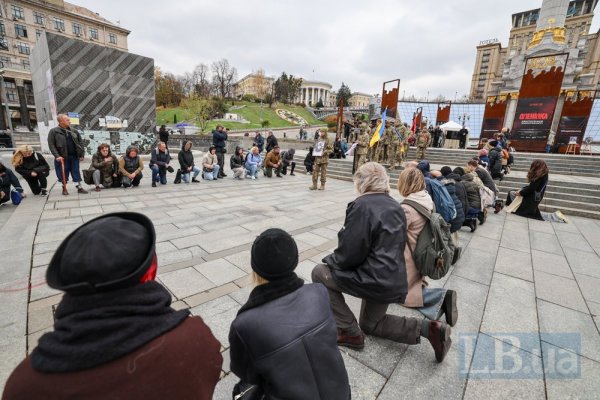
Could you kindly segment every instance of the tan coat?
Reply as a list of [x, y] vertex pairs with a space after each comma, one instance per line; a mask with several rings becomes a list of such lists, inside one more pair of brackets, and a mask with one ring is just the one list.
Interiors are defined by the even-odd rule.
[[404, 254], [408, 286], [408, 293], [405, 301], [403, 305], [407, 307], [416, 308], [423, 306], [423, 299], [422, 290], [423, 286], [427, 286], [427, 282], [417, 269], [412, 256], [410, 248], [414, 249], [419, 235], [426, 223], [426, 219], [422, 216], [413, 208], [408, 205], [403, 204], [402, 207], [406, 216], [407, 236], [408, 243], [404, 250]]

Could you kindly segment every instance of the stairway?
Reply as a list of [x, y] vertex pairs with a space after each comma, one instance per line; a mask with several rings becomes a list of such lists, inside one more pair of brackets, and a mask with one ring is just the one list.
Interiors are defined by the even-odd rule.
[[[506, 176], [502, 181], [495, 180], [500, 192], [500, 198], [505, 199], [509, 190], [517, 190], [527, 185], [526, 173], [532, 160], [538, 158], [544, 159], [548, 163], [550, 170], [550, 178], [544, 198], [540, 206], [540, 210], [548, 212], [561, 211], [566, 215], [600, 219], [600, 179], [576, 179], [579, 177], [597, 177], [600, 170], [600, 157], [580, 156], [550, 155], [529, 153], [516, 153], [515, 167], [511, 169], [512, 173]], [[429, 149], [427, 153], [427, 160], [437, 168], [446, 165], [453, 167], [464, 166], [468, 161], [477, 152], [466, 150]], [[352, 181], [352, 159], [330, 159], [327, 178]], [[300, 173], [305, 173], [303, 162], [305, 153], [301, 155], [297, 153], [295, 159], [297, 163], [296, 170]], [[396, 190], [396, 184], [401, 167], [394, 171], [389, 173], [392, 190]], [[408, 152], [408, 159], [414, 159], [414, 148]], [[579, 183], [578, 180], [586, 180]]]
[[39, 133], [26, 131], [25, 132], [19, 131], [13, 131], [11, 134], [14, 148], [18, 147], [22, 145], [29, 145], [33, 147], [37, 151], [41, 151], [40, 137]]

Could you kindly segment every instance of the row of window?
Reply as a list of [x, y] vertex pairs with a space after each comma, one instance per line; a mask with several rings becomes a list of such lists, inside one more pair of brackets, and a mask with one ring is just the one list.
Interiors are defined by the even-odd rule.
[[[14, 20], [25, 20], [25, 15], [23, 7], [12, 5], [12, 15]], [[65, 33], [65, 23], [63, 19], [58, 17], [52, 17], [53, 25], [55, 29]], [[15, 24], [15, 34], [19, 37], [27, 37], [27, 31], [26, 26], [19, 24]], [[40, 25], [45, 25], [45, 16], [38, 12], [34, 11], [33, 14], [34, 23]], [[84, 30], [81, 24], [74, 22], [72, 24], [72, 33], [77, 36], [82, 36]], [[98, 28], [88, 27], [88, 32], [90, 39], [99, 40]], [[114, 33], [108, 33], [109, 44], [117, 44], [117, 35]]]
[[[7, 80], [4, 80], [4, 86], [6, 97], [9, 103], [19, 103], [18, 90], [15, 82]], [[33, 87], [31, 83], [25, 82], [23, 86], [24, 86], [26, 104], [30, 105], [34, 105], [34, 98]], [[0, 63], [2, 63], [3, 56], [0, 59]]]

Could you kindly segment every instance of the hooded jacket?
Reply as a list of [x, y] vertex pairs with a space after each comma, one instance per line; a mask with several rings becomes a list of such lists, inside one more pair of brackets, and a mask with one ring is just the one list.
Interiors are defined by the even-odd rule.
[[[192, 142], [188, 141], [182, 145], [182, 148], [178, 154], [178, 159], [182, 173], [187, 173], [189, 167], [194, 167], [194, 158], [193, 154], [191, 150], [192, 146]], [[186, 146], [190, 143], [189, 149], [186, 150]]]
[[404, 211], [398, 202], [386, 193], [372, 193], [361, 195], [348, 205], [344, 225], [338, 234], [338, 245], [333, 254], [326, 256], [323, 260], [330, 268], [335, 281], [343, 291], [357, 297], [384, 304], [403, 303], [408, 292], [408, 287], [404, 255], [406, 236], [406, 219]]
[[502, 162], [502, 158], [501, 149], [497, 147], [493, 147], [489, 152], [488, 156], [489, 160], [489, 165], [488, 167], [490, 171], [492, 178], [497, 178], [501, 177]]
[[461, 177], [461, 181], [465, 188], [467, 194], [467, 198], [470, 209], [471, 208], [481, 209], [481, 198], [479, 193], [479, 189], [477, 185], [474, 180], [474, 177], [472, 173], [467, 173]]

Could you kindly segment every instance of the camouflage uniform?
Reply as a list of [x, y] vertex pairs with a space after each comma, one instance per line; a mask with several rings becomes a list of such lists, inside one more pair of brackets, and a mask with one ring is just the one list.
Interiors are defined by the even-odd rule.
[[369, 149], [370, 136], [368, 132], [368, 128], [365, 126], [361, 128], [361, 132], [357, 140], [357, 145], [355, 149], [356, 159], [356, 170], [362, 166], [366, 161], [366, 156]]
[[377, 150], [375, 154], [375, 162], [382, 163], [386, 162], [386, 155], [388, 154], [390, 145], [392, 140], [393, 132], [390, 126], [386, 124], [386, 127], [377, 147]]
[[325, 142], [324, 148], [322, 156], [315, 157], [313, 169], [312, 180], [312, 186], [308, 188], [312, 190], [317, 190], [317, 183], [319, 179], [319, 173], [320, 175], [321, 185], [319, 190], [324, 190], [326, 181], [327, 173], [327, 168], [329, 159], [329, 155], [333, 152], [333, 147], [331, 141], [328, 136], [325, 128], [320, 131], [326, 133], [324, 137], [319, 136], [319, 137], [315, 142], [313, 148], [317, 149], [317, 143], [321, 141]]
[[431, 141], [431, 136], [429, 132], [425, 129], [423, 129], [420, 133], [416, 140], [417, 149], [416, 156], [417, 161], [421, 161], [421, 160], [425, 159], [425, 151], [426, 149], [429, 145]]
[[389, 161], [388, 161], [390, 165], [389, 170], [394, 170], [397, 163], [400, 164], [402, 163], [402, 156], [404, 148], [404, 144], [402, 135], [400, 129], [394, 127], [394, 133], [392, 139], [392, 143], [390, 147], [389, 157]]

